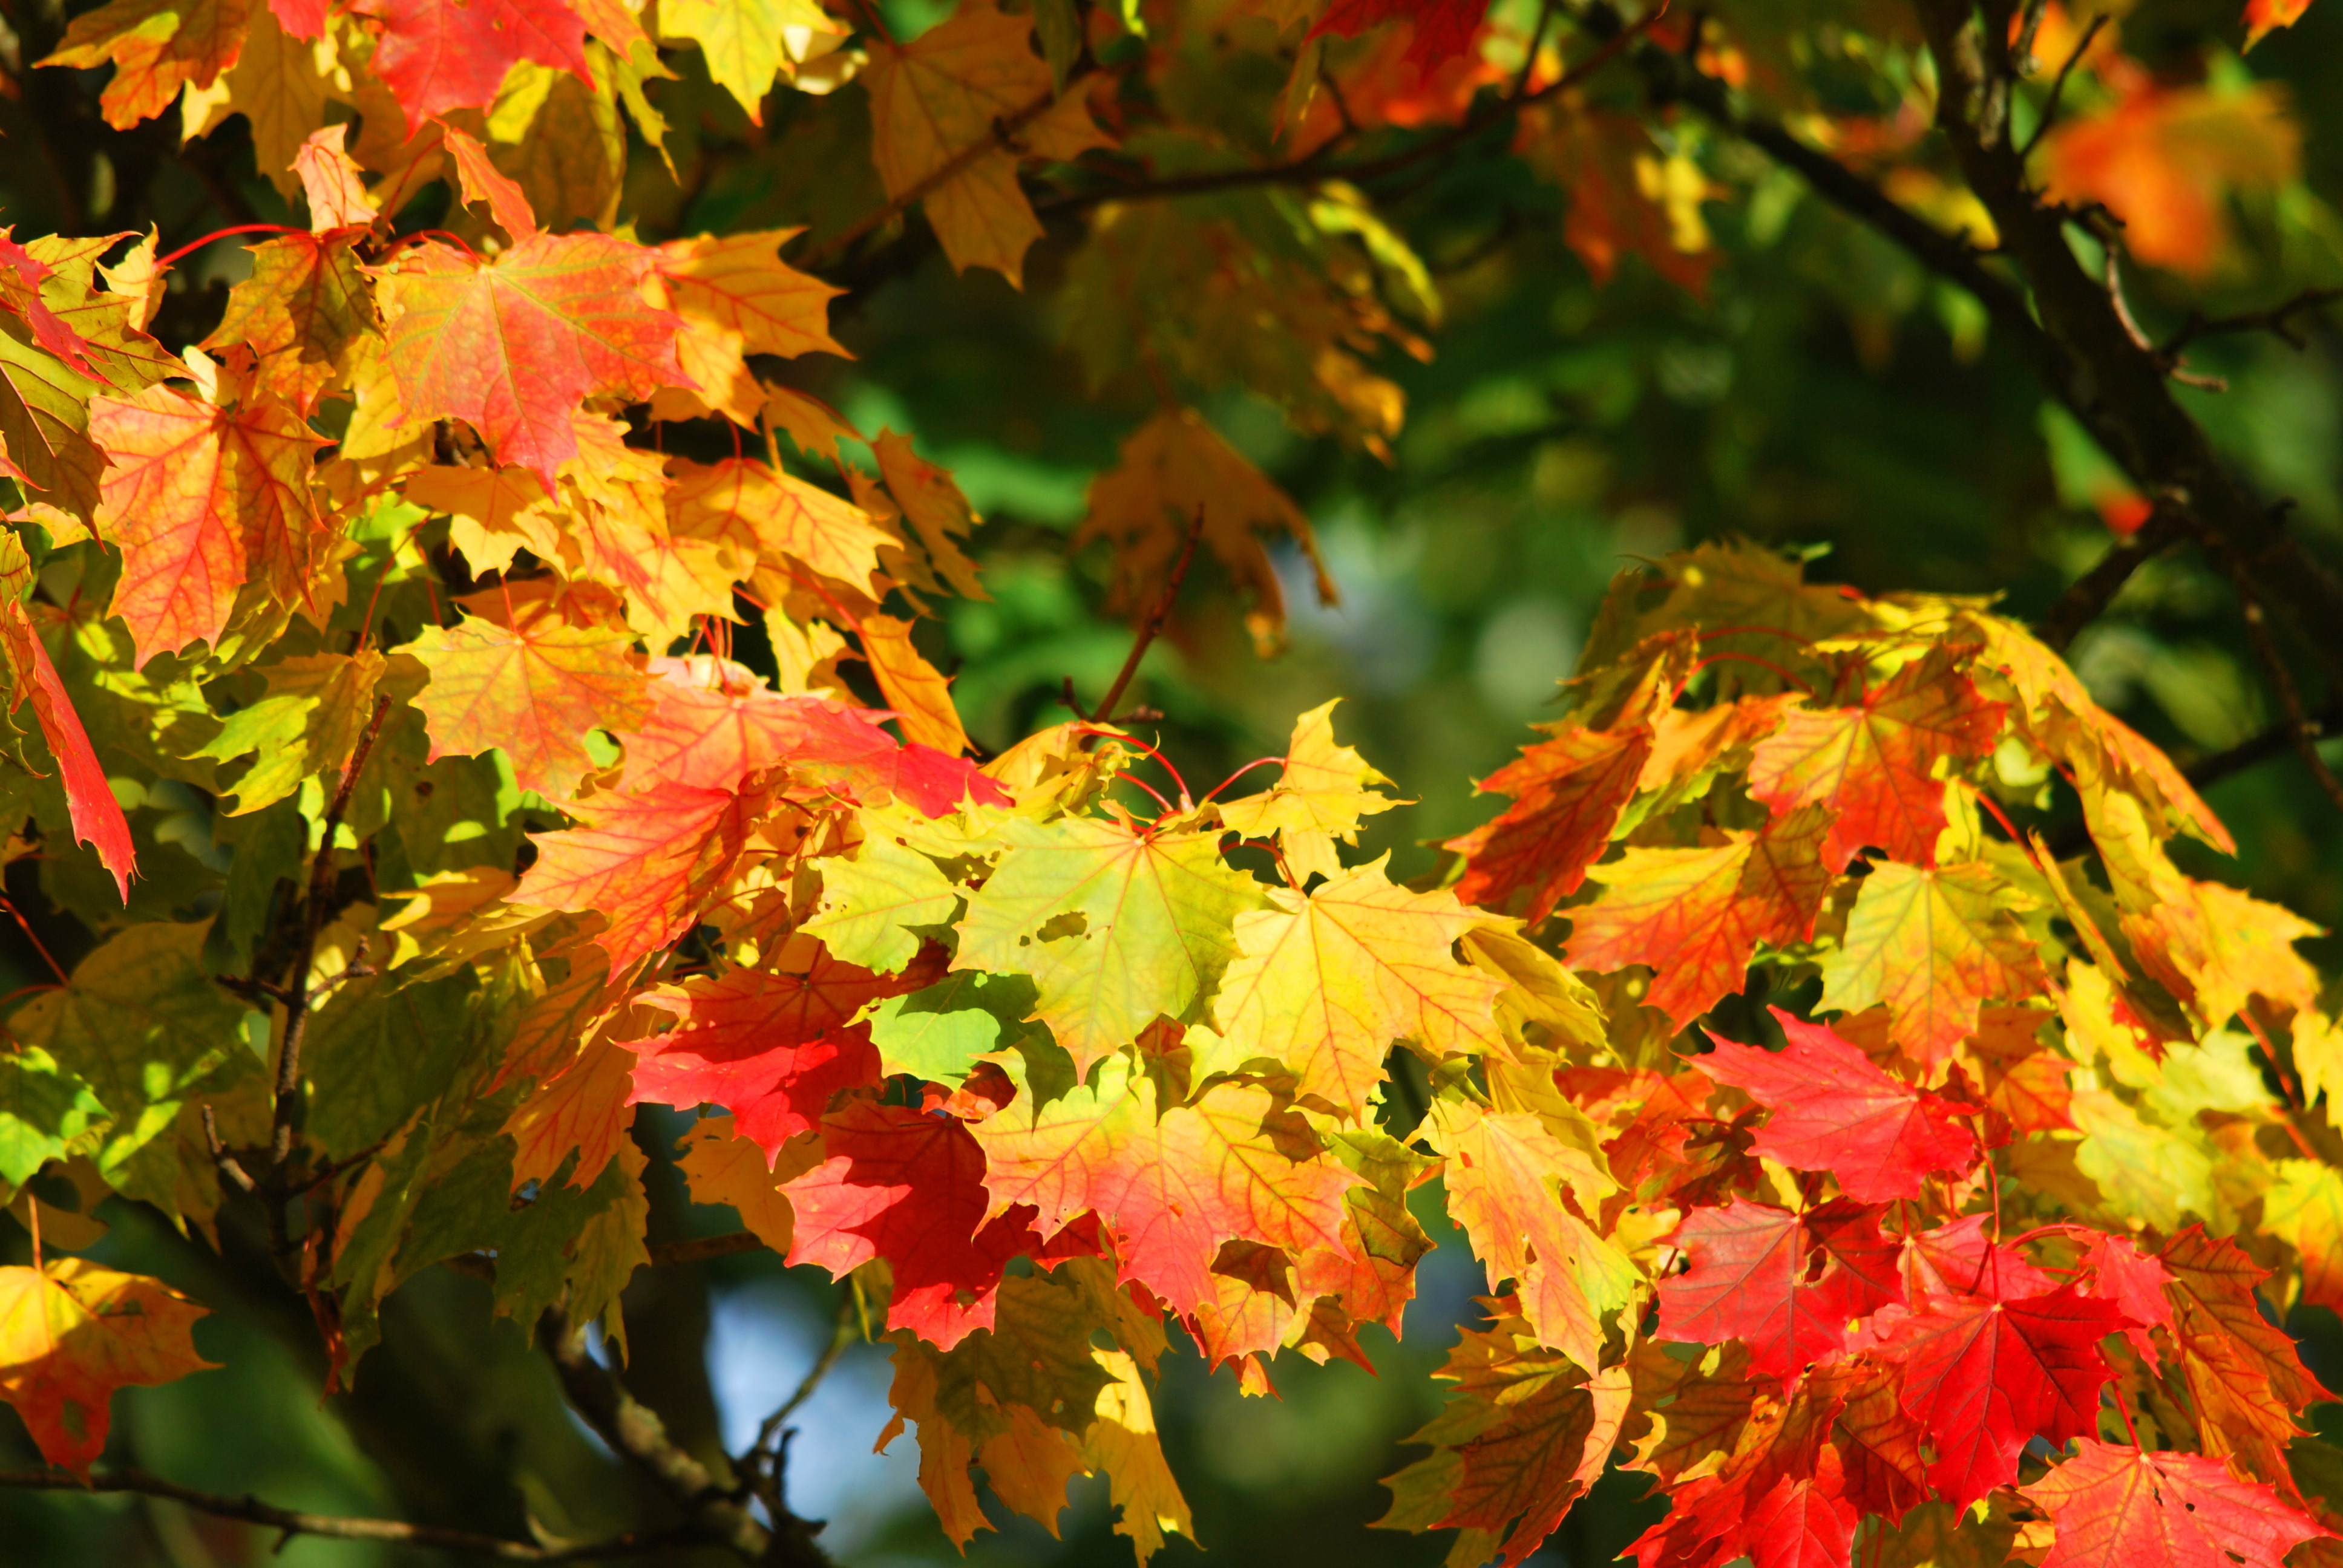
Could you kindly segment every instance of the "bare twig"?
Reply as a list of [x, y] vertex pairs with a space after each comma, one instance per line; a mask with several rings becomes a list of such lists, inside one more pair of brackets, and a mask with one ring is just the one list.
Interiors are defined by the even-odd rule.
[[2197, 339], [2210, 336], [2268, 331], [2298, 350], [2307, 347], [2307, 341], [2292, 326], [2293, 316], [2343, 300], [2343, 288], [2307, 288], [2279, 306], [2262, 311], [2210, 318], [2196, 313], [2158, 351], [2159, 357], [2177, 364], [2182, 351]]
[[853, 1287], [840, 1291], [830, 1339], [789, 1397], [766, 1418], [751, 1448], [738, 1462], [747, 1485], [764, 1501], [775, 1518], [787, 1513], [784, 1477], [788, 1447], [793, 1430], [787, 1425], [789, 1419], [807, 1403], [843, 1353], [860, 1337], [860, 1317]]
[[2320, 732], [2303, 705], [2291, 671], [2270, 633], [2267, 615], [2243, 567], [2231, 561], [2231, 575], [2238, 591], [2248, 637], [2281, 705], [2295, 750], [2328, 796], [2338, 807], [2343, 807], [2343, 781], [2338, 781], [2318, 749]]
[[1192, 561], [1205, 522], [1204, 511], [1200, 508], [1188, 530], [1186, 540], [1160, 598], [1140, 628], [1131, 648], [1114, 680], [1091, 717], [1093, 723], [1109, 723], [1115, 709], [1136, 673], [1142, 658], [1163, 627]]
[[2042, 641], [2055, 650], [2064, 651], [2082, 628], [2098, 617], [2138, 568], [2187, 535], [2184, 515], [2171, 509], [2158, 508], [2126, 540], [2108, 551], [2087, 573], [2075, 582], [2045, 615], [2037, 629]]
[[[2059, 109], [2062, 96], [2071, 74], [2110, 18], [2103, 13], [2093, 17], [2056, 75], [2036, 126], [2018, 153], [2021, 162], [2028, 158], [2052, 126]], [[2030, 26], [2021, 45], [2030, 53], [2033, 31]]]
[[273, 1506], [250, 1496], [236, 1498], [203, 1493], [131, 1468], [94, 1473], [87, 1484], [62, 1471], [0, 1472], [0, 1488], [71, 1492], [123, 1493], [168, 1500], [207, 1513], [281, 1532], [281, 1542], [303, 1535], [342, 1540], [379, 1542], [510, 1562], [555, 1563], [655, 1555], [661, 1548], [705, 1539], [696, 1529], [624, 1534], [608, 1540], [556, 1547], [397, 1520], [318, 1514]]
[[2168, 375], [2180, 383], [2210, 391], [2227, 391], [2226, 379], [2185, 370], [2176, 357], [2161, 354], [2134, 317], [2122, 288], [2117, 244], [2111, 236], [2102, 233], [2097, 235], [2103, 247], [2103, 277], [2109, 299], [2119, 322], [2136, 347], [2156, 357]]
[[830, 1568], [830, 1560], [812, 1539], [820, 1526], [779, 1509], [774, 1513], [775, 1527], [769, 1532], [699, 1460], [672, 1442], [658, 1414], [638, 1402], [611, 1371], [596, 1362], [588, 1352], [583, 1325], [573, 1325], [557, 1307], [547, 1312], [539, 1331], [570, 1403], [611, 1448], [644, 1471], [694, 1523], [702, 1537], [726, 1547], [745, 1562], [792, 1568]]

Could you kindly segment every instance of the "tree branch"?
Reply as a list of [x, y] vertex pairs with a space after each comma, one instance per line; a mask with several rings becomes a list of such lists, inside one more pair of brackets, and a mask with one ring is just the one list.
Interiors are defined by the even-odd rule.
[[765, 1247], [765, 1242], [752, 1231], [740, 1231], [719, 1235], [688, 1239], [659, 1244], [649, 1249], [650, 1264], [654, 1267], [670, 1266], [707, 1261], [756, 1251]]
[[510, 1562], [554, 1563], [651, 1555], [662, 1547], [705, 1540], [695, 1528], [627, 1534], [598, 1542], [556, 1547], [458, 1530], [384, 1519], [326, 1515], [275, 1507], [250, 1496], [236, 1498], [204, 1493], [130, 1468], [94, 1473], [86, 1485], [65, 1471], [0, 1472], [0, 1488], [71, 1492], [126, 1493], [169, 1500], [206, 1513], [282, 1532], [279, 1543], [297, 1536], [387, 1543]]
[[2159, 349], [2159, 357], [2176, 364], [2182, 350], [2201, 337], [2267, 330], [2298, 350], [2307, 347], [2307, 340], [2292, 327], [2292, 316], [2343, 300], [2343, 288], [2308, 288], [2278, 306], [2267, 310], [2212, 318], [2193, 312], [2187, 323]]
[[646, 1472], [690, 1519], [702, 1537], [726, 1546], [745, 1562], [789, 1568], [830, 1568], [830, 1561], [812, 1539], [820, 1526], [781, 1510], [775, 1514], [776, 1528], [768, 1532], [730, 1490], [719, 1485], [703, 1463], [672, 1442], [657, 1414], [636, 1400], [611, 1371], [596, 1362], [588, 1352], [583, 1325], [572, 1325], [563, 1311], [548, 1309], [539, 1332], [570, 1402], [611, 1448]]
[[1133, 645], [1112, 683], [1090, 717], [1094, 723], [1108, 723], [1139, 668], [1141, 659], [1168, 618], [1179, 591], [1192, 563], [1206, 519], [1201, 507], [1187, 532], [1183, 548], [1168, 578], [1162, 594], [1135, 636]]
[[2099, 617], [2138, 568], [2187, 535], [2185, 518], [2175, 510], [2158, 509], [2127, 539], [2119, 543], [2066, 590], [2044, 617], [2037, 628], [2042, 642], [2062, 653], [2082, 628]]
[[2270, 632], [2266, 613], [2243, 569], [2233, 568], [2232, 576], [2240, 595], [2248, 638], [2280, 702], [2295, 750], [2332, 802], [2343, 808], [2343, 787], [2318, 750], [2319, 732], [2302, 703], [2291, 671]]

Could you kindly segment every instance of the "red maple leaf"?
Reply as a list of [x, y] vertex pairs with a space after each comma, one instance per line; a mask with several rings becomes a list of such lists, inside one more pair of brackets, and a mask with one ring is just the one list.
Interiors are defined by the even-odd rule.
[[1392, 19], [1410, 20], [1415, 31], [1405, 58], [1411, 64], [1426, 70], [1467, 51], [1486, 11], [1488, 0], [1334, 0], [1312, 31], [1312, 37], [1329, 33], [1343, 38], [1353, 38], [1372, 27]]
[[410, 138], [431, 117], [451, 109], [490, 106], [510, 67], [524, 60], [570, 72], [591, 89], [594, 83], [584, 51], [585, 27], [578, 14], [558, 0], [362, 0], [353, 8], [377, 22], [381, 33], [372, 58], [372, 68], [404, 109]]
[[2173, 1277], [2157, 1256], [2142, 1252], [2129, 1238], [2092, 1231], [2086, 1244], [2082, 1263], [2088, 1275], [2082, 1287], [2089, 1295], [2113, 1302], [2135, 1326], [2125, 1329], [2126, 1335], [2147, 1365], [2155, 1365], [2158, 1355], [2146, 1330], [2159, 1326], [2170, 1331], [2174, 1325], [2171, 1306], [2164, 1287]]
[[2083, 1437], [2076, 1455], [2020, 1493], [2047, 1512], [2057, 1533], [2043, 1568], [2229, 1568], [2233, 1559], [2247, 1563], [2278, 1563], [2298, 1543], [2332, 1533], [2279, 1499], [2273, 1486], [2244, 1478], [2230, 1461], [2178, 1452], [2146, 1452]]
[[1806, 1278], [1815, 1239], [1801, 1215], [1736, 1198], [1722, 1208], [1696, 1208], [1683, 1221], [1673, 1240], [1691, 1259], [1686, 1271], [1663, 1281], [1658, 1287], [1661, 1338], [1706, 1343], [1739, 1339], [1749, 1346], [1754, 1371], [1785, 1377], [1846, 1345], [1848, 1322], [1875, 1307], [1882, 1286], [1875, 1271], [1860, 1275], [1829, 1260], [1812, 1283]]
[[1748, 790], [1778, 816], [1815, 802], [1834, 807], [1837, 813], [1823, 846], [1824, 863], [1841, 871], [1859, 849], [1876, 846], [1895, 859], [1924, 867], [1935, 864], [1935, 841], [1946, 825], [1943, 782], [1931, 775], [1939, 759], [1980, 756], [1996, 744], [2004, 706], [1981, 697], [1968, 678], [1953, 669], [1957, 652], [1939, 647], [1902, 669], [1855, 707], [1793, 709], [1775, 733], [1756, 744], [1748, 774]]
[[121, 899], [126, 906], [128, 881], [136, 871], [136, 848], [127, 821], [70, 698], [19, 596], [31, 574], [29, 565], [11, 535], [0, 543], [0, 666], [11, 677], [5, 711], [12, 713], [28, 698], [57, 768], [74, 837], [96, 849], [102, 865], [114, 875]]
[[940, 953], [923, 953], [898, 975], [880, 975], [834, 959], [824, 950], [802, 975], [738, 967], [717, 979], [696, 978], [643, 994], [642, 1003], [674, 1014], [681, 1021], [668, 1033], [621, 1042], [639, 1055], [631, 1101], [686, 1106], [713, 1102], [734, 1112], [738, 1131], [764, 1148], [769, 1162], [788, 1138], [814, 1128], [841, 1089], [879, 1081], [880, 1062], [866, 1027], [850, 1022], [866, 1002], [921, 989], [940, 977]]
[[783, 1185], [795, 1214], [789, 1263], [819, 1262], [838, 1279], [877, 1256], [886, 1259], [893, 1277], [887, 1320], [890, 1329], [908, 1329], [947, 1351], [974, 1330], [993, 1328], [997, 1289], [1008, 1261], [1038, 1246], [1031, 1208], [1013, 1209], [987, 1222], [983, 1151], [956, 1117], [858, 1100], [822, 1119], [825, 1162]]
[[1966, 1171], [1976, 1159], [1976, 1139], [1954, 1119], [1947, 1102], [1894, 1078], [1825, 1025], [1805, 1022], [1777, 1008], [1771, 1010], [1788, 1040], [1785, 1050], [1776, 1054], [1712, 1035], [1715, 1050], [1700, 1063], [1712, 1079], [1743, 1088], [1771, 1112], [1755, 1138], [1754, 1151], [1796, 1170], [1832, 1171], [1846, 1196], [1860, 1202], [1877, 1203], [1918, 1197], [1926, 1178], [1936, 1171]]
[[1478, 782], [1478, 791], [1513, 795], [1515, 802], [1498, 817], [1445, 845], [1467, 858], [1466, 869], [1453, 890], [1463, 902], [1500, 909], [1515, 891], [1529, 890], [1528, 919], [1539, 921], [1584, 881], [1587, 867], [1604, 851], [1621, 811], [1634, 793], [1654, 740], [1648, 725], [1612, 729], [1573, 729], [1524, 749], [1521, 757]]
[[2100, 1389], [2112, 1375], [2097, 1342], [2124, 1323], [2117, 1307], [2063, 1287], [2045, 1294], [2008, 1299], [1975, 1295], [1932, 1297], [1917, 1312], [1890, 1305], [1874, 1316], [1862, 1337], [1878, 1355], [1904, 1365], [1904, 1409], [1926, 1430], [1936, 1452], [1927, 1470], [1930, 1485], [1958, 1510], [2016, 1478], [2019, 1452], [2037, 1434], [2056, 1445], [2095, 1430]]
[[1984, 1231], [1991, 1217], [1978, 1213], [1906, 1236], [1901, 1261], [1906, 1292], [1916, 1303], [1930, 1297], [1979, 1293], [2007, 1296], [2036, 1295], [2050, 1291], [2058, 1282], [2029, 1262], [2016, 1250], [1986, 1241]]

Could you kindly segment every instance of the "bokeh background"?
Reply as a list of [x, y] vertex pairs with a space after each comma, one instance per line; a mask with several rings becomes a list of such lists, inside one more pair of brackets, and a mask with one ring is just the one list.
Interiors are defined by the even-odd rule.
[[[1489, 809], [1471, 784], [1509, 758], [1567, 672], [1612, 576], [1695, 541], [1740, 534], [1809, 558], [1813, 575], [1865, 588], [2000, 595], [2012, 614], [2036, 616], [2108, 546], [2104, 464], [1960, 298], [1762, 162], [1684, 120], [1670, 131], [1716, 182], [1705, 216], [1720, 260], [1697, 296], [1630, 260], [1602, 287], [1562, 241], [1561, 197], [1488, 146], [1397, 195], [1392, 209], [1434, 276], [1446, 313], [1431, 361], [1379, 364], [1407, 393], [1408, 420], [1388, 459], [1289, 430], [1273, 407], [1231, 389], [1204, 411], [1307, 511], [1342, 599], [1320, 606], [1299, 553], [1280, 558], [1293, 616], [1283, 657], [1258, 659], [1214, 564], [1199, 566], [1136, 690], [1162, 718], [1146, 727], [1197, 790], [1282, 746], [1294, 713], [1339, 695], [1337, 729], [1416, 799], [1374, 821], [1365, 848], [1412, 876]], [[116, 1201], [94, 1256], [168, 1279], [214, 1307], [196, 1339], [226, 1369], [118, 1395], [113, 1462], [292, 1506], [589, 1535], [627, 1523], [634, 1484], [571, 1417], [515, 1325], [489, 1322], [485, 1286], [440, 1270], [401, 1291], [352, 1393], [322, 1400], [305, 1312]], [[1144, 387], [1090, 387], [1049, 301], [1081, 229], [1063, 223], [1032, 256], [1028, 294], [985, 272], [956, 278], [938, 256], [838, 306], [835, 329], [858, 358], [794, 362], [786, 373], [869, 430], [903, 429], [955, 474], [986, 519], [976, 546], [992, 600], [949, 606], [939, 641], [972, 736], [992, 749], [1059, 718], [1061, 681], [1094, 698], [1123, 658], [1131, 633], [1103, 615], [1104, 552], [1069, 555], [1089, 483], [1152, 407]], [[1184, 1352], [1169, 1358], [1157, 1409], [1204, 1549], [1222, 1563], [1433, 1563], [1446, 1543], [1372, 1530], [1407, 1434], [1433, 1412], [1437, 1367], [1485, 1282], [1439, 1218], [1436, 1186], [1417, 1196], [1436, 1237], [1403, 1340], [1365, 1331], [1379, 1372], [1280, 1361], [1275, 1400], [1246, 1399]], [[642, 1273], [626, 1297], [634, 1384], [688, 1443], [739, 1450], [827, 1342], [839, 1302], [828, 1280], [759, 1256]], [[2277, 719], [2224, 585], [2185, 553], [2147, 568], [2072, 653], [2095, 694], [2185, 762], [2235, 746]], [[2343, 279], [2343, 1], [2324, 0], [2253, 55], [2252, 72], [2285, 82], [2305, 135], [2298, 177], [2237, 206], [2231, 251], [2207, 279], [2139, 274], [2133, 303], [2155, 327]], [[2227, 450], [2328, 559], [2343, 556], [2343, 335], [2314, 317], [2300, 351], [2264, 337], [2207, 342], [2195, 362], [2230, 378], [2226, 395], [2187, 393]], [[951, 1562], [917, 1488], [915, 1443], [871, 1452], [887, 1417], [884, 1348], [854, 1348], [797, 1419], [790, 1495], [845, 1563]], [[270, 1537], [156, 1502], [0, 1492], [0, 1563], [32, 1565], [396, 1564], [427, 1553], [302, 1539], [272, 1560]], [[0, 100], [0, 206], [26, 230], [190, 226], [205, 202], [156, 127], [44, 156], [35, 117], [96, 80]], [[2290, 757], [2224, 779], [2209, 794], [2241, 843], [2237, 861], [2192, 864], [2343, 928], [2343, 822]], [[804, 167], [748, 157], [716, 166], [685, 200], [649, 176], [626, 208], [669, 230], [837, 220]], [[2127, 48], [2178, 77], [2237, 77], [2235, 0], [2142, 0], [2124, 24]], [[968, 1554], [979, 1563], [1127, 1563], [1099, 1482], [1077, 1483], [1061, 1538], [1005, 1513]], [[1537, 1561], [1604, 1563], [1644, 1522], [1634, 1480], [1611, 1477]], [[679, 1119], [647, 1112], [655, 1241], [731, 1229], [729, 1214], [691, 1208], [668, 1160]], [[165, 327], [200, 336], [241, 253], [219, 246], [193, 265]], [[205, 173], [271, 201], [233, 124], [199, 148]], [[827, 101], [784, 95], [771, 145], [786, 146], [798, 115], [851, 140], [852, 90]], [[2295, 1324], [2327, 1381], [2343, 1383], [2343, 1337], [2306, 1313]], [[39, 978], [14, 933], [0, 940], [0, 992]], [[0, 1469], [34, 1462], [15, 1415], [0, 1407]], [[916, 33], [936, 6], [902, 0], [885, 7], [899, 34]], [[715, 143], [746, 134], [712, 109], [688, 134]], [[0, 1260], [23, 1261], [23, 1232], [0, 1220]], [[9, 894], [36, 910], [39, 890], [18, 863]]]

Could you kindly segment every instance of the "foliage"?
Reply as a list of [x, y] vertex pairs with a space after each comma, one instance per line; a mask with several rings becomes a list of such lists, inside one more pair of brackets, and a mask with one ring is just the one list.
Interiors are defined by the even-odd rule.
[[[141, 1490], [277, 1529], [524, 1556], [561, 1549], [436, 1525], [302, 1515], [103, 1467], [113, 1392], [197, 1372], [196, 1292], [81, 1258], [98, 1201], [138, 1207], [287, 1302], [329, 1395], [394, 1348], [397, 1306], [449, 1271], [480, 1278], [593, 1430], [656, 1480], [673, 1528], [580, 1546], [822, 1561], [785, 1489], [786, 1405], [747, 1453], [689, 1454], [630, 1392], [628, 1292], [647, 1273], [757, 1249], [843, 1282], [838, 1330], [890, 1348], [892, 1407], [943, 1533], [962, 1550], [1006, 1508], [1056, 1530], [1074, 1477], [1097, 1474], [1140, 1561], [1198, 1530], [1157, 1419], [1174, 1332], [1248, 1394], [1402, 1332], [1437, 1232], [1470, 1251], [1487, 1283], [1382, 1524], [1449, 1533], [1449, 1563], [1524, 1562], [1609, 1473], [1665, 1502], [1628, 1549], [1644, 1568], [1957, 1561], [2196, 1564], [2328, 1561], [2343, 1513], [2312, 1407], [2333, 1399], [2278, 1317], [2343, 1303], [2343, 1149], [2328, 1119], [2343, 1028], [2290, 909], [2202, 873], [2238, 845], [2186, 770], [2103, 703], [2060, 651], [2150, 558], [2184, 543], [2222, 577], [2283, 716], [2275, 738], [2343, 804], [2295, 678], [2343, 593], [2173, 391], [2198, 339], [2292, 327], [2327, 295], [2147, 338], [2125, 297], [2126, 265], [2208, 281], [2238, 264], [2256, 203], [2297, 198], [2303, 146], [2285, 95], [2233, 58], [2201, 82], [2158, 78], [2105, 26], [2046, 4], [1812, 19], [1461, 4], [961, 4], [919, 29], [862, 4], [113, 0], [51, 30], [48, 69], [109, 67], [95, 112], [125, 136], [168, 113], [231, 226], [166, 251], [162, 232], [0, 237], [0, 435], [17, 505], [0, 540], [8, 702], [9, 912], [55, 973], [7, 1001], [0, 1168], [29, 1260], [0, 1270], [0, 1391], [50, 1466], [0, 1483]], [[2052, 450], [2117, 538], [2033, 631], [1979, 593], [1857, 590], [1744, 539], [1668, 551], [1615, 577], [1537, 738], [1479, 781], [1505, 803], [1408, 875], [1382, 837], [1410, 804], [1317, 705], [1278, 753], [1197, 794], [1131, 695], [1151, 649], [1226, 624], [1265, 657], [1340, 588], [1308, 510], [1222, 424], [1237, 387], [1305, 435], [1388, 462], [1449, 302], [1377, 184], [1469, 155], [1560, 191], [1563, 242], [1598, 285], [1634, 265], [1687, 298], [1718, 288], [1721, 140], [1760, 149], [1939, 276], [1956, 333], [1992, 332], [2039, 378]], [[1101, 403], [1143, 389], [1072, 529], [1130, 653], [1062, 685], [1063, 722], [970, 722], [950, 649], [995, 593], [968, 487], [917, 440], [817, 397], [802, 361], [927, 255], [1044, 290]], [[712, 1249], [653, 1236], [654, 1189], [669, 1173], [741, 1226]], [[224, 179], [206, 138], [242, 115], [253, 179]], [[2248, 42], [2303, 17], [2257, 4]]]

